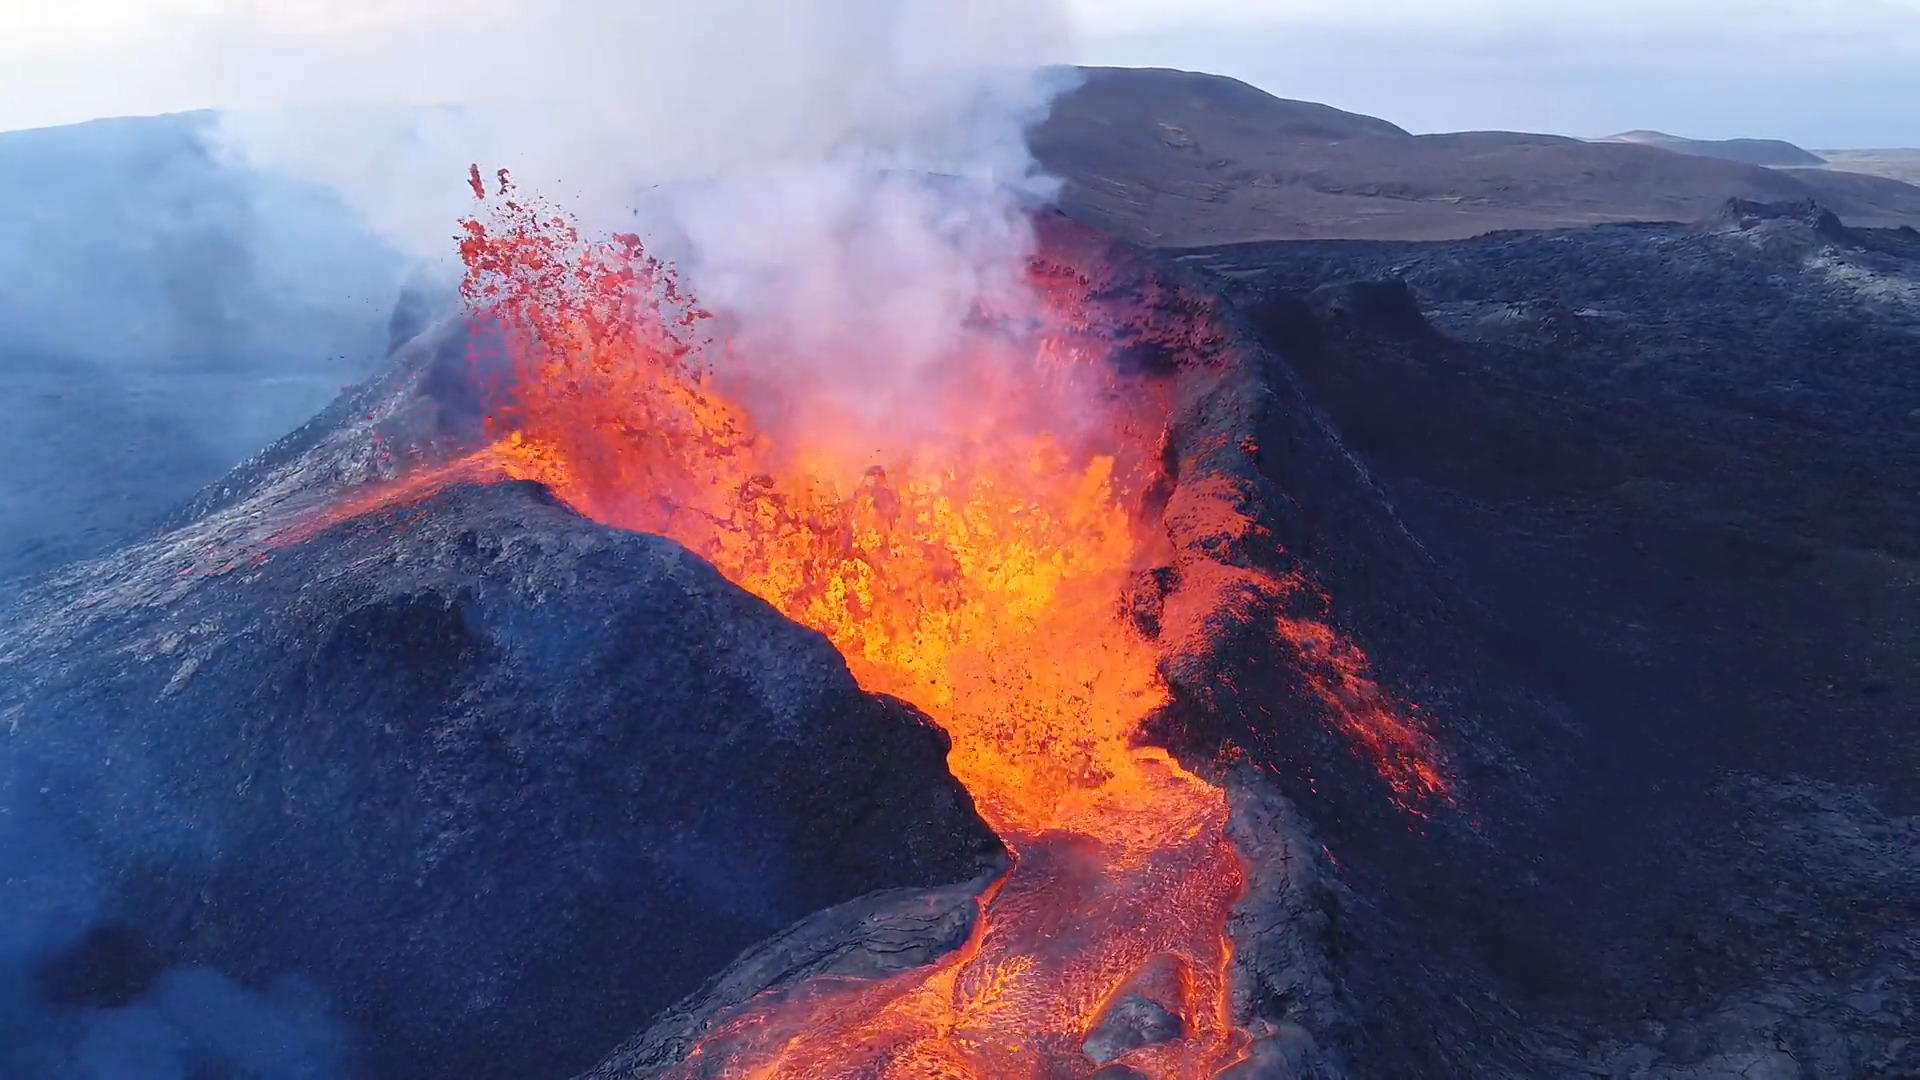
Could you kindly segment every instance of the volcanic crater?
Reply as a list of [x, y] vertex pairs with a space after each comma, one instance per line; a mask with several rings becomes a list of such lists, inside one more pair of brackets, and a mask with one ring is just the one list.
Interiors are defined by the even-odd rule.
[[[584, 238], [538, 203], [501, 192], [466, 226], [467, 312], [401, 348], [388, 370], [226, 477], [146, 540], [40, 579], [0, 612], [0, 719], [23, 828], [87, 870], [89, 896], [48, 905], [36, 971], [71, 1006], [110, 1014], [199, 969], [329, 1008], [355, 1037], [352, 1067], [378, 1077], [1276, 1078], [1411, 1075], [1747, 1075], [1780, 1065], [1779, 1033], [1828, 1022], [1828, 1006], [1778, 926], [1762, 931], [1773, 981], [1701, 967], [1680, 1008], [1635, 1017], [1603, 983], [1645, 978], [1644, 957], [1593, 955], [1608, 899], [1554, 858], [1605, 849], [1575, 827], [1599, 796], [1574, 784], [1593, 741], [1566, 683], [1543, 679], [1484, 586], [1485, 564], [1458, 556], [1485, 492], [1444, 472], [1501, 437], [1551, 452], [1560, 444], [1493, 407], [1470, 362], [1553, 348], [1615, 358], [1636, 328], [1518, 296], [1498, 310], [1429, 302], [1450, 280], [1503, 272], [1474, 245], [1548, 245], [1510, 236], [1438, 248], [1258, 246], [1148, 253], [1052, 213], [1037, 216], [1025, 307], [989, 311], [929, 393], [931, 422], [881, 463], [796, 381], [799, 423], [764, 424], [702, 343], [703, 312], [633, 237]], [[1910, 867], [1913, 830], [1839, 787], [1745, 778], [1712, 794], [1743, 806], [1752, 835], [1683, 838], [1729, 874], [1792, 864], [1811, 842], [1780, 822], [1841, 821], [1851, 838], [1828, 878], [1849, 883], [1880, 854]], [[1882, 272], [1913, 257], [1903, 242], [1749, 205], [1707, 228], [1675, 227], [1633, 256], [1817, 260]], [[1562, 454], [1499, 473], [1509, 487], [1556, 482], [1590, 465]], [[1882, 978], [1880, 1011], [1910, 1016], [1911, 974]], [[1900, 893], [1891, 874], [1794, 904]], [[1568, 407], [1568, 424], [1606, 430], [1621, 417]], [[1904, 1042], [1861, 1050], [1896, 1076]], [[1367, 380], [1427, 388], [1403, 399], [1368, 393]], [[1824, 975], [1844, 996], [1867, 959]]]

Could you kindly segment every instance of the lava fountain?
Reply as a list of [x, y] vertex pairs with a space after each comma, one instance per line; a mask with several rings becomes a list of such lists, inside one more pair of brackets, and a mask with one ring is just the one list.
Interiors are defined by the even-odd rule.
[[[484, 451], [333, 510], [343, 516], [456, 479], [534, 479], [593, 520], [674, 538], [791, 618], [829, 636], [863, 686], [916, 704], [951, 736], [950, 768], [1012, 853], [1011, 869], [986, 893], [970, 941], [938, 964], [873, 983], [821, 981], [727, 1019], [705, 1037], [675, 1074], [683, 1077], [1077, 1079], [1114, 1060], [1157, 1080], [1203, 1080], [1242, 1058], [1245, 1044], [1229, 1009], [1227, 918], [1242, 889], [1242, 868], [1225, 836], [1226, 794], [1137, 736], [1142, 721], [1166, 702], [1157, 647], [1137, 632], [1122, 603], [1135, 576], [1165, 559], [1165, 532], [1141, 510], [1156, 480], [1170, 401], [1162, 380], [1123, 375], [1083, 324], [1086, 284], [1035, 274], [1021, 304], [982, 308], [884, 446], [801, 366], [727, 364], [727, 344], [707, 339], [708, 318], [633, 236], [586, 240], [564, 216], [513, 195], [504, 177], [488, 218], [463, 222], [468, 314], [493, 326], [511, 378], [500, 394]], [[1159, 1018], [1159, 1035], [1086, 1047], [1087, 1037], [1119, 1002]]]

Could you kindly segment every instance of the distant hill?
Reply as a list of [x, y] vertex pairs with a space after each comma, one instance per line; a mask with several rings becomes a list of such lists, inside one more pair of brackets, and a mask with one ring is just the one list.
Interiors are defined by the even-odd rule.
[[1611, 136], [1603, 141], [1633, 143], [1658, 147], [1679, 153], [1768, 167], [1819, 166], [1825, 164], [1825, 158], [1784, 140], [1744, 138], [1725, 140], [1699, 140], [1680, 137], [1657, 131], [1638, 130]]
[[1042, 165], [1065, 181], [1062, 206], [1076, 216], [1142, 243], [1163, 246], [1191, 246], [1259, 239], [1454, 239], [1502, 229], [1547, 228], [1620, 221], [1695, 221], [1715, 216], [1729, 197], [1774, 202], [1814, 199], [1855, 225], [1920, 224], [1920, 187], [1818, 170], [1783, 171], [1628, 142], [1594, 142], [1554, 136], [1497, 132], [1414, 135], [1388, 122], [1311, 103], [1284, 100], [1229, 78], [1160, 69], [1087, 69], [1082, 87], [1063, 96], [1029, 140]]
[[1920, 149], [1852, 149], [1848, 150], [1819, 150], [1830, 169], [1881, 176], [1909, 183], [1920, 184]]

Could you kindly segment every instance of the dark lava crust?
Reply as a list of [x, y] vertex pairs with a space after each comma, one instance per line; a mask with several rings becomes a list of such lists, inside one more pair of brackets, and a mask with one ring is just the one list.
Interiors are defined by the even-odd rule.
[[1920, 727], [1920, 239], [1905, 231], [1850, 231], [1815, 207], [1738, 205], [1700, 226], [1619, 226], [1431, 244], [1303, 242], [1202, 249], [1174, 257], [1214, 281], [1277, 364], [1268, 386], [1295, 385], [1367, 475], [1367, 485], [1329, 485], [1324, 453], [1268, 439], [1278, 533], [1320, 580], [1389, 683], [1423, 706], [1460, 770], [1462, 813], [1396, 829], [1329, 774], [1330, 755], [1242, 728], [1336, 863], [1327, 942], [1345, 992], [1347, 1067], [1362, 1076], [1884, 1077], [1920, 1073]]

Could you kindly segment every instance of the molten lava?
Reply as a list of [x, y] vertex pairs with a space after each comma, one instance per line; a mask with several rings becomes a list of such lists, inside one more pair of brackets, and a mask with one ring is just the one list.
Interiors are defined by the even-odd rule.
[[982, 326], [924, 386], [913, 438], [885, 448], [885, 461], [800, 378], [787, 377], [783, 426], [769, 431], [735, 402], [765, 395], [704, 366], [696, 335], [703, 319], [632, 237], [586, 244], [564, 220], [510, 199], [493, 225], [466, 223], [467, 300], [499, 323], [518, 380], [490, 454], [505, 476], [537, 480], [593, 519], [675, 538], [792, 618], [829, 636], [864, 686], [916, 703], [952, 736], [950, 767], [1016, 857], [969, 946], [934, 969], [867, 986], [817, 989], [776, 1016], [756, 1016], [711, 1039], [688, 1068], [724, 1045], [732, 1076], [1044, 1077], [1092, 1072], [1079, 1044], [1117, 989], [1156, 958], [1172, 958], [1185, 1038], [1128, 1058], [1157, 1077], [1209, 1077], [1240, 1051], [1226, 1003], [1226, 916], [1240, 889], [1240, 868], [1224, 836], [1225, 797], [1158, 749], [1132, 745], [1138, 722], [1163, 701], [1155, 649], [1120, 616], [1119, 597], [1144, 560], [1150, 524], [1134, 518], [1164, 420], [1148, 387], [1122, 387], [1100, 356], [1067, 345], [1051, 312], [1023, 312], [1023, 326]]
[[[951, 735], [950, 768], [1015, 856], [1012, 870], [986, 894], [972, 940], [940, 963], [876, 983], [820, 981], [712, 1031], [681, 1068], [686, 1077], [1055, 1078], [1094, 1072], [1081, 1044], [1117, 996], [1143, 994], [1180, 1020], [1180, 1038], [1129, 1051], [1119, 1060], [1157, 1080], [1202, 1080], [1241, 1058], [1245, 1041], [1229, 1014], [1227, 917], [1242, 888], [1241, 866], [1225, 837], [1226, 796], [1159, 749], [1135, 744], [1139, 723], [1165, 701], [1156, 650], [1123, 614], [1121, 600], [1134, 576], [1164, 556], [1165, 534], [1137, 511], [1156, 474], [1168, 403], [1151, 380], [1126, 377], [1074, 327], [1075, 311], [1047, 287], [976, 322], [879, 437], [797, 357], [746, 365], [701, 337], [708, 320], [632, 236], [589, 242], [564, 217], [512, 197], [504, 178], [491, 221], [464, 222], [465, 295], [472, 314], [497, 328], [513, 378], [485, 451], [392, 490], [401, 499], [451, 478], [537, 479], [582, 514], [612, 525], [669, 536], [705, 557], [733, 581], [834, 641], [862, 686], [914, 702]], [[1352, 653], [1331, 669], [1347, 683], [1322, 689], [1351, 695], [1364, 680]]]

